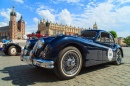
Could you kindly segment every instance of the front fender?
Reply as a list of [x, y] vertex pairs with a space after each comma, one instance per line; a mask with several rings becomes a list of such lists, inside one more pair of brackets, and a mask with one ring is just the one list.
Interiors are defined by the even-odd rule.
[[86, 50], [83, 43], [80, 41], [76, 39], [78, 38], [70, 37], [65, 37], [61, 36], [63, 37], [59, 37], [50, 42], [49, 44], [51, 48], [48, 50], [50, 52], [46, 55], [46, 59], [48, 59], [55, 60], [57, 57], [60, 51], [64, 48], [68, 46], [73, 46], [77, 48], [78, 50], [79, 48], [79, 50], [83, 56], [84, 57], [86, 57], [85, 54], [86, 51], [84, 50]]

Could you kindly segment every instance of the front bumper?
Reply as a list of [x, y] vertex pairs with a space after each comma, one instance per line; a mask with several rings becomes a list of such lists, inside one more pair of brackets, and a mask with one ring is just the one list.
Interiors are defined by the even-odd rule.
[[[30, 56], [25, 56], [24, 57], [23, 52], [20, 57], [21, 57], [21, 61], [25, 61], [23, 62], [30, 64], [28, 65], [33, 65], [45, 68], [49, 69], [53, 69], [54, 67], [54, 61], [50, 60], [46, 60], [39, 58], [33, 57], [33, 60], [32, 58], [34, 51], [32, 49], [30, 52]], [[24, 51], [23, 49], [22, 52]]]

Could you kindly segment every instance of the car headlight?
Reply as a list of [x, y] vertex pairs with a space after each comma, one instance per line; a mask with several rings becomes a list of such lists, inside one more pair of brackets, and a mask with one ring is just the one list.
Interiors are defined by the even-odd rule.
[[28, 48], [31, 44], [30, 40], [27, 40], [26, 43], [26, 48]]
[[37, 44], [39, 49], [40, 48], [42, 47], [44, 43], [44, 39], [40, 39], [40, 41], [39, 39], [37, 43], [39, 44]]

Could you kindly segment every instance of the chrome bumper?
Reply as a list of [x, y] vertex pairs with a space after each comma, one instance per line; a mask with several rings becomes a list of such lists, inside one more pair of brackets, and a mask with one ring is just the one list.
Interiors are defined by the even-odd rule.
[[21, 56], [19, 57], [21, 57], [21, 61], [24, 61], [25, 63], [29, 63], [28, 64], [37, 66], [49, 69], [53, 69], [54, 67], [54, 61], [50, 60], [46, 60], [39, 58], [35, 58], [34, 56], [32, 60], [31, 58], [33, 55], [34, 51], [32, 49], [30, 52], [30, 56], [24, 56], [24, 54], [22, 52], [25, 52], [23, 51], [21, 52]]
[[39, 66], [44, 68], [53, 69], [54, 67], [54, 62], [50, 60], [45, 60], [37, 58], [36, 58], [34, 59], [33, 60], [33, 65]]

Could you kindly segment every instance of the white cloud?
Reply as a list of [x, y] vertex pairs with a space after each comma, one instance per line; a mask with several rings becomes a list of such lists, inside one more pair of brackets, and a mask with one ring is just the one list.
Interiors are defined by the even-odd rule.
[[3, 17], [4, 17], [4, 21], [9, 21], [10, 19], [10, 15], [11, 9], [1, 9], [0, 12], [0, 16]]
[[[128, 30], [130, 26], [129, 23], [130, 25], [130, 15], [129, 17], [130, 11], [130, 6], [122, 6], [122, 7], [115, 5], [117, 4], [110, 3], [113, 2], [112, 0], [107, 2], [95, 4], [94, 2], [90, 2], [86, 7], [83, 14], [75, 15], [77, 14], [73, 15], [73, 19], [72, 23], [75, 27], [76, 26], [87, 28], [90, 26], [92, 28], [94, 23], [96, 22], [99, 28], [99, 29], [108, 30], [106, 31], [114, 30], [118, 33], [118, 37], [119, 36], [125, 37], [130, 34]], [[123, 30], [126, 29], [126, 31]]]
[[64, 24], [71, 25], [72, 21], [72, 18], [70, 12], [66, 9], [62, 10], [59, 14], [58, 19], [58, 21]]
[[79, 0], [67, 0], [68, 3], [74, 2], [73, 3], [81, 1]]
[[33, 20], [37, 25], [39, 20], [38, 19], [38, 18], [34, 17], [36, 18], [33, 18]]
[[[104, 2], [99, 2], [101, 3], [91, 0], [92, 1], [85, 6], [85, 4], [83, 5], [85, 8], [81, 10], [84, 10], [84, 12], [80, 14], [73, 14], [66, 9], [62, 9], [60, 13], [55, 14], [51, 11], [44, 7], [37, 9], [37, 13], [41, 18], [48, 19], [53, 22], [57, 22], [59, 23], [66, 24], [82, 28], [92, 28], [94, 23], [96, 22], [98, 26], [99, 29], [107, 30], [108, 31], [113, 30], [117, 32], [118, 36], [126, 37], [127, 36], [130, 34], [129, 30], [130, 24], [130, 15], [129, 17], [130, 11], [130, 6], [126, 5], [128, 6], [122, 5], [122, 4], [130, 2], [130, 0], [116, 0], [118, 1], [112, 0], [108, 0]], [[67, 0], [68, 3], [73, 2], [79, 2], [79, 0]], [[59, 1], [66, 1], [64, 0], [56, 0]], [[116, 3], [117, 1], [118, 3], [118, 4]]]
[[[0, 12], [0, 18], [3, 18], [3, 20], [4, 21], [0, 22], [0, 28], [2, 26], [9, 25], [10, 17], [10, 13], [12, 9], [1, 9]], [[20, 19], [21, 15], [19, 12], [16, 12], [17, 16], [16, 21], [18, 21]]]
[[[130, 2], [130, 0], [115, 0], [116, 2], [120, 2], [122, 4]], [[114, 0], [113, 0], [114, 1]]]
[[30, 34], [37, 31], [38, 30], [38, 26], [36, 25], [26, 25], [26, 30], [25, 28], [26, 32], [25, 34]]
[[55, 15], [53, 14], [48, 10], [37, 9], [36, 11], [39, 16], [43, 19], [48, 20], [54, 22], [55, 22]]
[[0, 27], [5, 26], [9, 25], [8, 24], [4, 22], [0, 22]]
[[81, 0], [51, 0], [51, 2], [55, 3], [53, 4], [58, 4], [59, 2], [63, 2], [72, 3], [76, 3], [80, 1]]
[[23, 4], [25, 2], [22, 0], [13, 0], [16, 2]]

